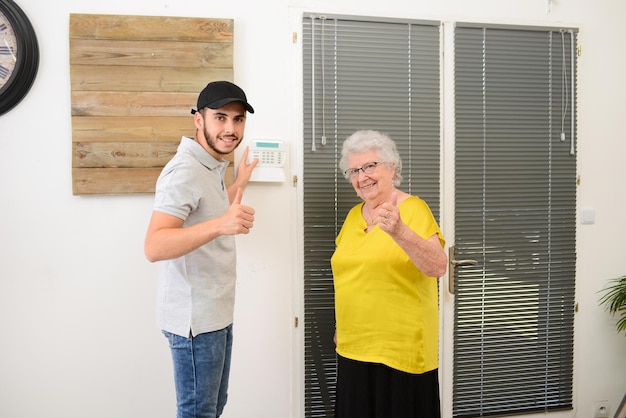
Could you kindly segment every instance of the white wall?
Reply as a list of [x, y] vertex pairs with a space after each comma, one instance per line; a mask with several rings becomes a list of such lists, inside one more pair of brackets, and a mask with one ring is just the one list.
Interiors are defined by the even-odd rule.
[[[292, 31], [298, 31], [301, 11], [442, 20], [578, 26], [583, 54], [579, 61], [579, 205], [596, 209], [596, 224], [579, 226], [577, 296], [580, 309], [576, 319], [575, 410], [566, 416], [592, 417], [593, 400], [609, 400], [614, 410], [626, 390], [626, 339], [614, 331], [614, 320], [597, 304], [598, 293], [607, 279], [625, 273], [626, 225], [624, 218], [626, 171], [622, 167], [626, 150], [625, 70], [626, 37], [622, 29], [626, 8], [624, 0], [506, 0], [427, 0], [279, 0], [226, 2], [169, 0], [17, 0], [35, 25], [41, 50], [40, 70], [30, 94], [12, 111], [0, 117], [0, 188], [2, 192], [0, 231], [0, 416], [4, 418], [162, 418], [174, 416], [174, 395], [170, 359], [165, 340], [154, 326], [156, 268], [143, 257], [143, 240], [152, 205], [152, 196], [73, 196], [71, 188], [71, 142], [68, 31], [69, 13], [88, 13], [222, 17], [235, 19], [235, 81], [245, 89], [257, 112], [248, 119], [247, 138], [284, 139], [292, 149], [291, 174], [301, 173], [301, 123], [300, 44], [292, 44]], [[251, 234], [239, 237], [239, 278], [230, 400], [223, 418], [297, 418], [301, 416], [302, 328], [293, 329], [293, 316], [301, 316], [302, 191], [288, 183], [270, 186], [250, 185], [243, 200], [257, 209], [257, 222]]]

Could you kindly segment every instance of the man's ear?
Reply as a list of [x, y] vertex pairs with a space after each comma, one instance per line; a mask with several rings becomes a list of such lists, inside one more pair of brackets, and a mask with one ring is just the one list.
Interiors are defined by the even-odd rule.
[[194, 123], [197, 129], [203, 130], [204, 122], [204, 112], [200, 110], [195, 112], [193, 116], [194, 118]]

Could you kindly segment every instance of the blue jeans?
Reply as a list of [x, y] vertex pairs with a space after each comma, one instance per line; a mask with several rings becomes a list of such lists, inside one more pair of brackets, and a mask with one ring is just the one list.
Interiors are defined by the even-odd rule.
[[186, 338], [162, 330], [168, 340], [172, 355], [173, 362], [177, 404], [177, 418], [216, 418], [221, 415], [227, 400], [227, 393], [230, 368], [232, 344], [232, 324], [221, 330], [200, 334], [194, 337]]

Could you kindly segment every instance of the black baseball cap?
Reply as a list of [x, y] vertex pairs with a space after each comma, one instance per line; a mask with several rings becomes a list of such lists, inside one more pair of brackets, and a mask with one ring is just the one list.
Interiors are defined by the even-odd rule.
[[242, 89], [233, 83], [226, 81], [214, 81], [216, 82], [211, 82], [203, 89], [198, 98], [197, 105], [197, 110], [193, 109], [191, 111], [192, 114], [205, 107], [212, 109], [218, 109], [232, 102], [238, 101], [242, 103], [247, 111], [254, 114], [254, 109], [247, 101], [246, 95]]

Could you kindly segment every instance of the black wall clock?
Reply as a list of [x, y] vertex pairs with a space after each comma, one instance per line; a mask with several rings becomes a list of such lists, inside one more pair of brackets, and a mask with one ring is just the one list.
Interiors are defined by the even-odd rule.
[[28, 18], [21, 8], [11, 0], [0, 0], [0, 115], [6, 113], [18, 104], [29, 91], [34, 81], [39, 66], [39, 49], [35, 32]]

